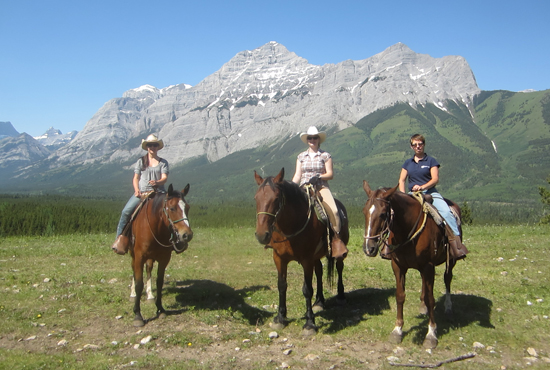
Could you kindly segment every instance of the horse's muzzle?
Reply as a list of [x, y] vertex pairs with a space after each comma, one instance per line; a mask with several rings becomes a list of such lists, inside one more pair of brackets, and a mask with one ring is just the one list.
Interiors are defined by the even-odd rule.
[[363, 250], [367, 257], [376, 257], [378, 253], [379, 247], [379, 240], [377, 239], [368, 239], [364, 241], [363, 246]]
[[256, 232], [255, 234], [256, 238], [260, 244], [265, 245], [266, 245], [270, 242], [271, 238], [271, 232], [267, 231], [268, 232], [260, 233]]
[[193, 236], [193, 232], [187, 232], [180, 234], [181, 233], [176, 233], [177, 237], [176, 242], [176, 246], [177, 250], [185, 251], [188, 247], [188, 243], [192, 240]]

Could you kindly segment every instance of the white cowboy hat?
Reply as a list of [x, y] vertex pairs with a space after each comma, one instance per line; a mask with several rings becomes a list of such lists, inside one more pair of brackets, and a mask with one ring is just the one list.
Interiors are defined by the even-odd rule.
[[154, 134], [150, 134], [145, 140], [143, 138], [142, 141], [141, 146], [143, 150], [147, 150], [147, 144], [154, 143], [155, 143], [159, 144], [159, 150], [163, 148], [164, 146], [163, 140], [159, 140]]
[[307, 132], [303, 133], [300, 134], [300, 138], [306, 145], [307, 143], [307, 137], [310, 136], [319, 136], [320, 140], [320, 143], [324, 142], [326, 138], [326, 132], [323, 131], [319, 132], [317, 128], [314, 126], [312, 126], [308, 128]]

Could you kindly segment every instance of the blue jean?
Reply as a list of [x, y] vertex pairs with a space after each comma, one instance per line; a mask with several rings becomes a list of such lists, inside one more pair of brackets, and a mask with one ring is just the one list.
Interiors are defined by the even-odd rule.
[[140, 198], [135, 196], [136, 195], [132, 195], [132, 196], [128, 201], [124, 207], [121, 214], [120, 220], [118, 224], [117, 231], [117, 236], [122, 234], [124, 228], [129, 221], [132, 214], [138, 205], [140, 204], [141, 200]]
[[433, 206], [435, 207], [456, 236], [460, 236], [460, 231], [459, 231], [456, 219], [452, 213], [449, 206], [440, 194], [436, 191], [430, 192], [428, 189], [427, 193], [431, 195], [433, 199]]

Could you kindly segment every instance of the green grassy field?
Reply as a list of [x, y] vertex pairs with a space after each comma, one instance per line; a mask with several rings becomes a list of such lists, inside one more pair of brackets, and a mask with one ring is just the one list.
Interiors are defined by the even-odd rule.
[[469, 353], [476, 353], [475, 358], [443, 365], [447, 369], [492, 369], [547, 368], [550, 364], [550, 255], [548, 226], [470, 226], [465, 229], [465, 243], [472, 252], [455, 266], [453, 286], [454, 321], [446, 322], [443, 313], [444, 286], [442, 277], [444, 266], [438, 266], [435, 289], [436, 293], [439, 346], [429, 353], [421, 347], [427, 328], [427, 318], [418, 314], [420, 282], [419, 274], [413, 270], [408, 273], [403, 344], [395, 345], [386, 341], [395, 321], [395, 284], [389, 261], [367, 257], [360, 251], [363, 229], [353, 228], [344, 277], [348, 303], [339, 307], [333, 298], [334, 292], [325, 286], [327, 308], [316, 316], [319, 334], [305, 339], [301, 334], [305, 306], [301, 291], [302, 277], [301, 267], [293, 262], [289, 268], [288, 315], [291, 322], [275, 339], [269, 339], [269, 323], [273, 318], [278, 300], [275, 269], [270, 250], [265, 250], [255, 241], [253, 227], [210, 228], [197, 226], [189, 249], [181, 255], [173, 255], [164, 289], [164, 306], [170, 312], [165, 320], [155, 319], [155, 304], [143, 302], [142, 312], [149, 321], [143, 329], [132, 327], [132, 305], [129, 301], [130, 257], [114, 255], [108, 248], [115, 235], [100, 234], [41, 237], [8, 237], [0, 240], [0, 323], [0, 369], [118, 369], [128, 367], [134, 369], [263, 369], [290, 368], [301, 369], [390, 369], [390, 361], [405, 364], [432, 364]]

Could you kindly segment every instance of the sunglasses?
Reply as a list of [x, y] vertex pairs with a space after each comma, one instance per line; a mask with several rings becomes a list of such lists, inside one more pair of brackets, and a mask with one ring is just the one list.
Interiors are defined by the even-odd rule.
[[153, 144], [149, 144], [145, 145], [149, 148], [150, 147], [159, 147], [159, 144], [157, 143], [151, 143]]
[[424, 143], [414, 143], [416, 144], [411, 144], [411, 147], [420, 147], [424, 146]]
[[315, 140], [319, 139], [319, 136], [309, 136], [308, 135], [307, 140]]

